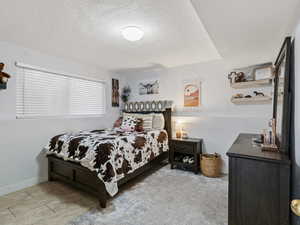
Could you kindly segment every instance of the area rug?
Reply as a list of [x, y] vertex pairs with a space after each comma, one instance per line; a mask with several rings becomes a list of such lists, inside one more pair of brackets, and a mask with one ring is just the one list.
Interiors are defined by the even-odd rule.
[[175, 169], [171, 170], [167, 165], [142, 178], [139, 178], [132, 183], [127, 184], [115, 198], [111, 199], [105, 209], [96, 208], [70, 222], [69, 225], [227, 225], [228, 197], [228, 184], [227, 177], [217, 178], [208, 178], [201, 175], [196, 175], [190, 172]]

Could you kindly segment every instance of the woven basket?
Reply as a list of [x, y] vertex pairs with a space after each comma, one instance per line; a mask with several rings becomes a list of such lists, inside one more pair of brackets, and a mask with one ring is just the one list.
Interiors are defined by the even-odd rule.
[[208, 177], [219, 177], [221, 172], [221, 157], [219, 154], [215, 153], [216, 154], [204, 154], [200, 155], [200, 168], [202, 172], [202, 174]]

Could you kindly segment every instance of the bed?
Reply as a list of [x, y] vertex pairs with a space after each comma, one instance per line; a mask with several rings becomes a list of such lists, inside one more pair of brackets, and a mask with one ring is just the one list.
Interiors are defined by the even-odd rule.
[[[101, 130], [83, 131], [58, 135], [54, 137], [50, 140], [47, 153], [48, 161], [48, 177], [49, 181], [61, 181], [86, 191], [97, 196], [101, 207], [105, 208], [108, 200], [118, 192], [118, 187], [137, 176], [150, 169], [158, 163], [168, 158], [168, 139], [172, 137], [171, 120], [171, 109], [166, 102], [151, 102], [149, 108], [145, 102], [141, 102], [138, 106], [137, 103], [126, 103], [124, 112], [138, 114], [161, 113], [164, 118], [164, 129], [138, 132], [120, 132], [117, 130]], [[142, 103], [147, 107], [140, 107]]]

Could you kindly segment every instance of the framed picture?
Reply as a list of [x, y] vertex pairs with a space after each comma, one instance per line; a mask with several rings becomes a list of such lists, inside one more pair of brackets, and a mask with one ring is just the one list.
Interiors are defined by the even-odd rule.
[[200, 98], [201, 92], [201, 82], [198, 80], [191, 80], [189, 81], [185, 81], [183, 82], [184, 86], [183, 89], [184, 93], [184, 107], [199, 107], [201, 104]]
[[140, 82], [139, 85], [139, 95], [146, 95], [155, 94], [159, 94], [159, 81], [157, 80], [153, 80], [155, 81], [148, 81]]
[[254, 69], [254, 76], [255, 80], [269, 79], [272, 78], [273, 70], [273, 68], [272, 63], [266, 63], [268, 64], [257, 65]]
[[119, 107], [119, 81], [118, 79], [112, 79], [112, 107]]

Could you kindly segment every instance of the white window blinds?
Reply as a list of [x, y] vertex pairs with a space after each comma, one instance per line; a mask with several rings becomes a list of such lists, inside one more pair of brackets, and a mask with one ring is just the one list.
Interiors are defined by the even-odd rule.
[[105, 84], [100, 81], [89, 80], [81, 78], [62, 75], [52, 72], [47, 72], [35, 69], [21, 67], [23, 68], [18, 68], [17, 87], [16, 112], [18, 118], [27, 117], [54, 116], [98, 115], [103, 115], [105, 112], [106, 101], [105, 90]]

